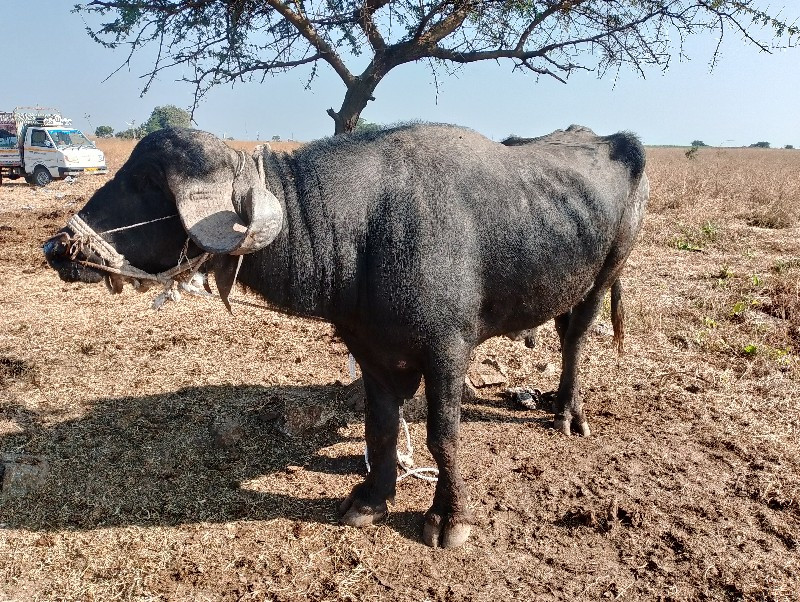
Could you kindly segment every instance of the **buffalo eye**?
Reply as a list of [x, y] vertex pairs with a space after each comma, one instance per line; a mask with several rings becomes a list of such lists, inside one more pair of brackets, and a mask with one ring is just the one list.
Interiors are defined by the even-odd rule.
[[133, 191], [138, 192], [142, 192], [152, 187], [152, 182], [150, 177], [148, 173], [142, 172], [133, 174], [130, 178], [130, 186]]

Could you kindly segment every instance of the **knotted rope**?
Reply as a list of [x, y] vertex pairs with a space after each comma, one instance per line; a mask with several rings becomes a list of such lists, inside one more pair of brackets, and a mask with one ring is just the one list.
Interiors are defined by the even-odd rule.
[[[71, 260], [81, 265], [112, 275], [130, 279], [136, 290], [143, 291], [147, 290], [152, 282], [161, 284], [165, 290], [153, 301], [153, 308], [158, 309], [168, 300], [178, 301], [181, 297], [180, 290], [196, 294], [200, 290], [194, 282], [199, 267], [211, 257], [211, 253], [203, 253], [191, 259], [187, 257], [189, 238], [187, 238], [175, 267], [156, 274], [152, 274], [131, 265], [102, 235], [138, 227], [178, 216], [168, 216], [113, 229], [98, 233], [76, 214], [66, 224], [74, 233], [72, 237], [62, 233], [53, 238], [62, 238], [66, 235]], [[85, 259], [77, 259], [79, 253], [87, 250], [99, 257], [102, 263]]]

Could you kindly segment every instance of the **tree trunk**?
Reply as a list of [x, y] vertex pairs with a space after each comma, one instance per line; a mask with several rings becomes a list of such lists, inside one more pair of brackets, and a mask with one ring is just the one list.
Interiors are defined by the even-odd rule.
[[357, 78], [349, 85], [342, 105], [338, 112], [331, 108], [327, 110], [327, 114], [332, 117], [335, 123], [335, 135], [352, 132], [356, 127], [361, 113], [369, 101], [376, 100], [372, 94], [382, 77], [374, 74], [366, 77], [362, 76]]

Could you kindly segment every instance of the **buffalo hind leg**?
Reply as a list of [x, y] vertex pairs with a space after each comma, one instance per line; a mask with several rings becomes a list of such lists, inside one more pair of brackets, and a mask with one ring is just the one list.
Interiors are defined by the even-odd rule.
[[588, 330], [599, 311], [605, 291], [605, 287], [596, 287], [578, 304], [571, 311], [556, 317], [556, 327], [561, 341], [562, 355], [562, 369], [556, 402], [554, 409], [554, 428], [568, 436], [572, 431], [584, 436], [590, 436], [590, 429], [584, 413], [578, 382], [578, 372], [581, 354]]
[[570, 317], [571, 311], [569, 311], [557, 316], [554, 320], [555, 327], [560, 341], [561, 349], [564, 350], [565, 340], [565, 336], [569, 326]]
[[454, 548], [459, 546], [467, 540], [471, 530], [472, 516], [468, 506], [468, 496], [457, 463], [461, 398], [468, 354], [454, 362], [452, 354], [435, 362], [435, 368], [425, 373], [426, 396], [428, 401], [427, 436], [428, 447], [438, 466], [439, 474], [432, 506], [426, 514], [423, 530], [423, 542], [432, 547]]
[[355, 487], [339, 508], [340, 521], [344, 524], [357, 527], [363, 527], [379, 522], [388, 514], [387, 500], [393, 503], [396, 489], [397, 440], [399, 428], [399, 409], [402, 399], [398, 396], [389, 392], [365, 371], [363, 378], [366, 396], [365, 413], [365, 436], [370, 466], [370, 471], [363, 482]]

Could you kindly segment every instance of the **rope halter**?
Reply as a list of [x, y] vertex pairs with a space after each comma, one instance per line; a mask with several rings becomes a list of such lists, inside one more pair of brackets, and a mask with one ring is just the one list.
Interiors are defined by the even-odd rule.
[[[154, 308], [158, 308], [167, 300], [180, 301], [180, 289], [190, 292], [195, 292], [199, 290], [194, 280], [199, 268], [211, 257], [211, 253], [203, 253], [191, 259], [187, 257], [189, 238], [185, 242], [176, 266], [165, 271], [153, 274], [135, 267], [106, 240], [102, 235], [133, 228], [176, 217], [177, 214], [114, 229], [98, 233], [77, 214], [68, 221], [67, 225], [74, 233], [73, 237], [63, 232], [54, 237], [67, 245], [71, 262], [106, 273], [106, 282], [111, 289], [110, 280], [116, 283], [129, 281], [137, 291], [146, 291], [154, 284], [161, 284], [164, 288], [163, 292], [153, 303]], [[102, 263], [87, 258], [96, 255]], [[78, 259], [82, 252], [87, 259]]]

